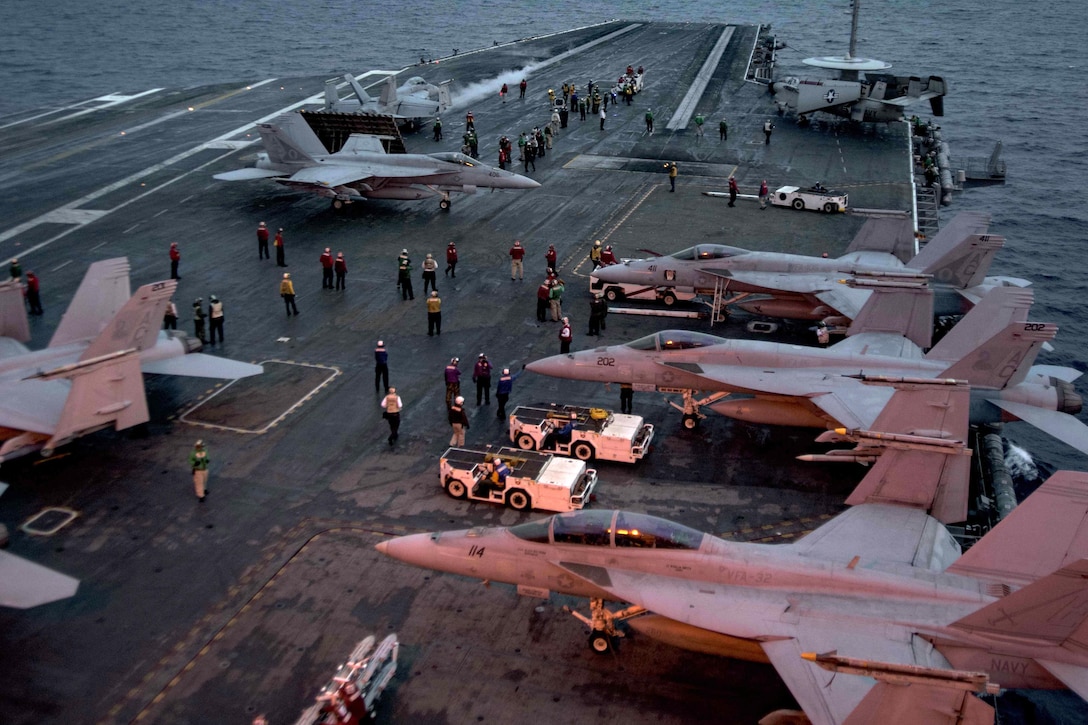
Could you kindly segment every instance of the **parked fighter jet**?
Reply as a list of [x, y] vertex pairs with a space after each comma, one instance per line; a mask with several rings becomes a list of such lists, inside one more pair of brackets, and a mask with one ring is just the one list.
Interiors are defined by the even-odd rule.
[[326, 81], [325, 94], [325, 110], [350, 113], [370, 113], [392, 116], [402, 122], [417, 126], [443, 113], [452, 106], [448, 80], [436, 86], [417, 76], [408, 79], [406, 83], [398, 89], [395, 82], [395, 75], [386, 76], [379, 98], [370, 97], [352, 74], [346, 74], [342, 77], [352, 89], [356, 98], [340, 99], [336, 79]]
[[920, 273], [932, 275], [936, 315], [962, 315], [996, 286], [1029, 286], [1029, 281], [1010, 277], [985, 277], [994, 256], [1004, 243], [1004, 237], [986, 234], [990, 215], [977, 212], [960, 213], [905, 265], [892, 251], [914, 236], [909, 220], [869, 219], [852, 241], [846, 254], [834, 259], [770, 252], [757, 252], [724, 245], [702, 244], [665, 256], [624, 262], [599, 268], [593, 273], [609, 290], [608, 284], [629, 284], [690, 289], [722, 299], [721, 306], [734, 305], [753, 314], [839, 324], [855, 318], [870, 296], [870, 289], [843, 287], [841, 277], [863, 272], [889, 276]]
[[[972, 423], [1022, 420], [1088, 454], [1088, 426], [1072, 416], [1081, 410], [1081, 399], [1071, 385], [1082, 373], [1072, 369], [1046, 365], [1032, 366], [1042, 344], [1056, 336], [1056, 325], [1025, 321], [1033, 296], [1030, 288], [999, 287], [995, 289], [927, 353], [907, 340], [864, 334], [849, 337], [825, 349], [750, 340], [731, 340], [695, 332], [671, 330], [650, 335], [630, 343], [550, 357], [528, 364], [528, 370], [565, 379], [631, 383], [638, 389], [685, 393], [685, 426], [695, 427], [701, 405], [710, 403], [713, 411], [744, 421], [775, 425], [869, 429], [891, 395], [886, 388], [865, 384], [873, 378], [951, 378], [969, 381], [972, 389]], [[718, 391], [710, 399], [695, 401], [694, 391]]]
[[[160, 331], [164, 310], [178, 283], [173, 280], [144, 285], [129, 297], [129, 264], [123, 257], [92, 264], [46, 349], [30, 352], [23, 344], [30, 336], [0, 338], [0, 462], [40, 450], [47, 456], [57, 447], [87, 433], [107, 427], [121, 430], [150, 420], [141, 372], [221, 378], [240, 378], [263, 372], [260, 366], [198, 353], [202, 343], [181, 333]], [[18, 284], [0, 285], [0, 332], [26, 330], [25, 310]]]
[[[775, 545], [731, 542], [646, 514], [585, 509], [505, 528], [483, 528], [397, 537], [376, 545], [381, 553], [413, 565], [489, 581], [518, 585], [519, 593], [548, 597], [551, 591], [590, 599], [592, 617], [575, 615], [592, 628], [590, 643], [597, 652], [608, 652], [615, 643], [616, 622], [628, 617], [634, 629], [684, 648], [773, 664], [810, 720], [817, 725], [849, 722], [992, 723], [993, 710], [967, 693], [1007, 688], [1069, 689], [1088, 697], [1088, 474], [1059, 471], [965, 554], [943, 526], [920, 510], [870, 503], [855, 506], [795, 543]], [[861, 672], [877, 679], [837, 676], [816, 666], [849, 672]], [[619, 613], [605, 608], [604, 601], [631, 603]]]
[[416, 200], [431, 196], [440, 196], [440, 208], [447, 211], [450, 206], [449, 192], [475, 193], [477, 188], [532, 189], [540, 187], [538, 182], [511, 172], [490, 167], [461, 153], [450, 152], [425, 155], [386, 153], [378, 135], [352, 134], [339, 152], [330, 155], [302, 115], [290, 112], [270, 123], [257, 125], [267, 153], [259, 154], [255, 167], [217, 174], [213, 178], [229, 181], [269, 179], [288, 186], [315, 193], [331, 199], [334, 207], [366, 198]]

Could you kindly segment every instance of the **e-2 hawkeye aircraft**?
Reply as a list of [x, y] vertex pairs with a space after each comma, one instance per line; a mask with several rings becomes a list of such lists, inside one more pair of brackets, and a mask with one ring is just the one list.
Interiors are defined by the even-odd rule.
[[[996, 287], [929, 351], [895, 334], [864, 332], [849, 337], [825, 349], [755, 340], [732, 340], [689, 331], [666, 330], [629, 343], [553, 356], [529, 363], [527, 370], [564, 379], [633, 384], [635, 390], [681, 393], [685, 395], [685, 427], [696, 426], [701, 404], [731, 418], [762, 424], [833, 428], [870, 429], [892, 393], [886, 387], [867, 385], [867, 381], [903, 378], [954, 379], [969, 381], [972, 391], [971, 423], [1022, 420], [1088, 454], [1088, 426], [1073, 416], [1081, 410], [1082, 400], [1071, 383], [1083, 374], [1075, 369], [1046, 365], [1033, 365], [1042, 345], [1057, 335], [1055, 324], [1026, 321], [1034, 293], [1030, 288]], [[716, 393], [703, 400], [693, 398], [698, 390]]]
[[881, 274], [892, 280], [903, 275], [930, 274], [936, 315], [958, 315], [964, 313], [996, 286], [1027, 287], [1031, 282], [1019, 278], [986, 276], [993, 259], [1006, 240], [1001, 236], [987, 234], [990, 216], [980, 212], [962, 212], [936, 234], [921, 251], [904, 264], [892, 250], [913, 244], [913, 227], [909, 221], [894, 219], [870, 219], [863, 225], [844, 255], [834, 259], [785, 253], [753, 251], [720, 244], [700, 244], [669, 255], [633, 260], [598, 268], [593, 275], [609, 290], [608, 284], [688, 289], [720, 299], [720, 307], [736, 306], [752, 314], [839, 324], [854, 319], [870, 297], [870, 289], [847, 287], [840, 283], [844, 275]]
[[375, 199], [417, 200], [433, 196], [440, 196], [440, 209], [450, 209], [450, 192], [473, 194], [479, 188], [504, 189], [535, 189], [541, 184], [524, 176], [491, 167], [461, 153], [449, 152], [430, 154], [388, 154], [379, 135], [353, 134], [338, 152], [330, 154], [301, 114], [288, 112], [269, 123], [257, 124], [266, 152], [259, 154], [254, 167], [217, 174], [213, 178], [229, 181], [269, 179], [290, 187], [314, 193], [331, 199], [334, 207], [368, 198]]
[[178, 283], [172, 280], [143, 285], [130, 297], [129, 264], [124, 257], [94, 263], [90, 267], [46, 349], [30, 351], [22, 343], [30, 339], [20, 286], [13, 282], [0, 285], [0, 435], [0, 462], [40, 450], [48, 456], [59, 446], [88, 433], [108, 427], [121, 430], [149, 421], [142, 372], [217, 378], [240, 378], [264, 372], [262, 366], [201, 354], [201, 342], [180, 332], [160, 330], [166, 306]]
[[346, 113], [369, 113], [391, 116], [399, 122], [419, 127], [424, 121], [438, 116], [452, 106], [448, 80], [436, 86], [417, 76], [411, 77], [398, 90], [394, 74], [390, 73], [383, 84], [379, 97], [371, 97], [352, 74], [344, 74], [343, 79], [351, 88], [356, 98], [341, 99], [337, 87], [338, 81], [334, 79], [326, 81], [324, 110]]
[[[616, 623], [625, 619], [636, 631], [685, 649], [772, 664], [814, 725], [860, 723], [993, 724], [993, 709], [973, 694], [1007, 688], [1069, 689], [1088, 699], [1088, 474], [1063, 471], [1056, 473], [965, 554], [942, 524], [919, 509], [876, 503], [856, 505], [793, 544], [736, 543], [640, 512], [584, 509], [512, 526], [417, 534], [377, 543], [379, 552], [408, 564], [482, 580], [517, 585], [519, 593], [542, 598], [554, 592], [590, 599], [591, 616], [573, 613], [592, 629], [589, 643], [597, 652], [609, 652], [616, 643]], [[621, 611], [609, 611], [604, 602], [630, 603]]]

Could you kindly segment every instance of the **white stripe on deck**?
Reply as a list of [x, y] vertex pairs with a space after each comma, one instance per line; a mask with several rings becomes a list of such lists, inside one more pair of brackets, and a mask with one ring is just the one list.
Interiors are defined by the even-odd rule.
[[724, 52], [733, 35], [734, 27], [729, 25], [723, 32], [698, 73], [693, 83], [672, 117], [666, 125], [667, 130], [675, 131], [686, 127]]

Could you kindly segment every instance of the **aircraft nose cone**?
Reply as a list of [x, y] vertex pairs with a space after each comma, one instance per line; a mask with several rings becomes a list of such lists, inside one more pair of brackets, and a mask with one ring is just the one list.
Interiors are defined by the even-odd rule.
[[542, 185], [533, 179], [517, 174], [513, 174], [511, 180], [511, 188], [520, 189], [533, 189], [538, 188]]
[[388, 550], [389, 541], [382, 541], [375, 545], [375, 549], [379, 552], [385, 555], [389, 555], [387, 550]]
[[413, 535], [396, 537], [377, 543], [374, 548], [385, 556], [410, 564], [426, 568], [435, 568], [436, 553], [435, 542], [432, 534], [415, 534]]
[[649, 273], [635, 269], [626, 264], [614, 264], [597, 268], [598, 269], [592, 273], [601, 281], [609, 283], [623, 283], [633, 281], [635, 278], [647, 275]]
[[546, 358], [532, 362], [526, 365], [526, 370], [539, 374], [556, 377], [563, 377], [563, 373], [570, 367], [569, 360], [567, 355], [559, 355]]

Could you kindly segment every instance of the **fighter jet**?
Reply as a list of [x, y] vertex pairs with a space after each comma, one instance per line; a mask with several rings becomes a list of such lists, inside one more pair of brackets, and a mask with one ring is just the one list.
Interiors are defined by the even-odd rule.
[[294, 188], [312, 192], [331, 199], [334, 207], [366, 198], [412, 200], [439, 195], [441, 209], [449, 210], [450, 192], [475, 193], [477, 188], [508, 189], [533, 189], [541, 186], [538, 182], [520, 175], [488, 166], [461, 153], [450, 152], [425, 155], [386, 153], [379, 136], [353, 133], [340, 151], [330, 155], [302, 115], [290, 113], [257, 127], [267, 152], [259, 155], [255, 167], [217, 174], [213, 178], [229, 181], [269, 179]]
[[448, 80], [436, 86], [417, 76], [410, 78], [398, 89], [395, 82], [395, 75], [386, 76], [379, 98], [370, 97], [352, 74], [344, 74], [343, 79], [352, 88], [355, 98], [340, 99], [337, 79], [326, 80], [325, 95], [325, 111], [356, 113], [371, 113], [391, 116], [403, 123], [418, 127], [427, 119], [432, 119], [449, 109], [452, 105]]
[[962, 315], [996, 286], [1029, 286], [1030, 281], [1009, 277], [986, 277], [990, 264], [1005, 240], [1000, 236], [986, 234], [990, 215], [977, 212], [965, 212], [958, 215], [905, 264], [892, 252], [913, 242], [913, 230], [909, 221], [870, 218], [851, 242], [846, 255], [833, 259], [772, 252], [757, 252], [719, 244], [700, 244], [666, 256], [625, 262], [599, 268], [593, 273], [606, 291], [619, 284], [690, 289], [722, 300], [720, 306], [734, 305], [752, 314], [843, 324], [855, 318], [870, 296], [869, 289], [844, 287], [840, 282], [844, 275], [881, 274], [893, 279], [899, 275], [921, 273], [933, 276], [936, 315]]
[[[508, 528], [482, 528], [398, 537], [376, 544], [381, 553], [409, 564], [483, 580], [517, 585], [519, 593], [549, 598], [551, 591], [590, 599], [591, 617], [574, 614], [591, 628], [590, 644], [596, 652], [609, 652], [616, 643], [616, 623], [625, 618], [637, 631], [687, 649], [771, 663], [814, 725], [854, 722], [992, 723], [993, 711], [968, 693], [1006, 688], [1070, 689], [1088, 699], [1088, 474], [1058, 471], [965, 554], [941, 523], [916, 509], [870, 503], [854, 506], [795, 543], [775, 545], [732, 542], [656, 517], [634, 512], [590, 509], [535, 520]], [[605, 601], [631, 603], [620, 612], [609, 611]], [[864, 673], [870, 677], [836, 676], [835, 671]]]
[[20, 287], [12, 282], [0, 287], [0, 349], [0, 463], [38, 450], [49, 456], [59, 446], [88, 433], [108, 427], [121, 430], [150, 420], [141, 372], [220, 378], [240, 378], [263, 372], [262, 367], [199, 353], [201, 342], [176, 331], [160, 331], [164, 311], [177, 286], [175, 279], [144, 285], [129, 297], [129, 265], [125, 257], [92, 263], [47, 348], [30, 352], [22, 343], [30, 339]]
[[[707, 404], [716, 412], [753, 423], [831, 428], [870, 429], [891, 395], [889, 389], [869, 382], [899, 378], [956, 379], [969, 381], [972, 389], [972, 424], [1022, 420], [1088, 454], [1088, 426], [1073, 417], [1083, 403], [1071, 384], [1082, 372], [1050, 365], [1033, 365], [1041, 345], [1056, 336], [1056, 325], [1025, 321], [1034, 295], [1030, 288], [999, 287], [995, 289], [927, 353], [906, 339], [860, 333], [824, 349], [754, 340], [731, 340], [695, 332], [672, 330], [656, 333], [630, 343], [550, 357], [528, 364], [529, 371], [567, 379], [633, 384], [636, 390], [658, 390], [685, 394], [685, 425], [690, 428], [697, 424], [700, 405]], [[715, 391], [715, 395], [700, 401], [694, 399], [695, 391]]]

